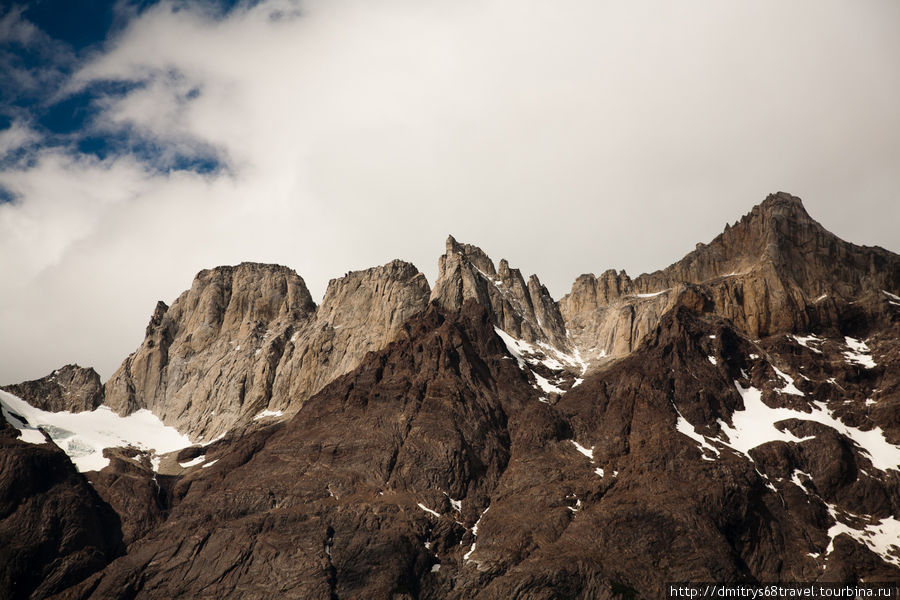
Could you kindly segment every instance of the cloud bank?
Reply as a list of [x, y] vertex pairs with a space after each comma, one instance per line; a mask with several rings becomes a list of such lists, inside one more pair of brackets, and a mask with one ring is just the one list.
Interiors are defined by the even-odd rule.
[[[136, 15], [98, 50], [69, 70], [55, 94], [60, 98], [90, 95], [90, 116], [70, 141], [42, 145], [40, 128], [21, 115], [0, 133], [0, 185], [11, 200], [0, 205], [0, 383], [40, 376], [69, 361], [97, 367], [106, 378], [138, 343], [157, 298], [171, 303], [200, 269], [248, 260], [288, 264], [302, 275], [317, 299], [334, 276], [401, 258], [412, 261], [432, 280], [448, 232], [540, 277], [559, 298], [579, 273], [624, 267], [633, 274], [665, 267], [777, 189], [800, 195], [812, 215], [844, 239], [898, 250], [900, 208], [900, 4], [887, 0], [854, 4], [825, 0], [743, 3], [646, 1], [622, 4], [582, 0], [542, 1], [318, 0], [261, 2], [223, 11], [164, 1]], [[87, 152], [78, 141], [93, 136], [113, 141], [108, 152]], [[0, 28], [17, 26], [7, 15]]]

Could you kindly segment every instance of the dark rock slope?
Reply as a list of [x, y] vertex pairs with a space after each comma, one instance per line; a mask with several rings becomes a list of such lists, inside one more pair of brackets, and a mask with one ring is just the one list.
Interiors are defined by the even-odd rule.
[[18, 440], [19, 432], [0, 414], [0, 598], [10, 599], [42, 598], [71, 586], [104, 566], [124, 551], [119, 516], [101, 499], [85, 477], [76, 471], [66, 455], [50, 441], [39, 445]]
[[[782, 425], [801, 441], [772, 440], [743, 453], [735, 436], [724, 433], [752, 406], [740, 390], [757, 388], [772, 407], [841, 412], [862, 431], [881, 424], [888, 438], [898, 443], [896, 391], [875, 402], [884, 411], [864, 411], [870, 393], [898, 386], [895, 371], [863, 369], [845, 361], [821, 360], [799, 384], [806, 395], [788, 394], [781, 373], [795, 372], [797, 348], [782, 337], [753, 342], [717, 315], [700, 315], [684, 306], [670, 312], [635, 354], [588, 378], [553, 405], [544, 403], [496, 335], [486, 310], [470, 300], [455, 314], [434, 306], [408, 323], [399, 339], [308, 400], [292, 420], [222, 444], [211, 468], [194, 468], [175, 486], [171, 516], [107, 568], [64, 596], [80, 598], [265, 597], [273, 593], [305, 598], [609, 598], [624, 591], [643, 598], [660, 598], [668, 581], [900, 581], [900, 556], [879, 555], [861, 540], [865, 527], [887, 527], [900, 509], [900, 478], [896, 469], [881, 471], [863, 450], [831, 428], [797, 418]], [[898, 352], [895, 328], [877, 352]]]

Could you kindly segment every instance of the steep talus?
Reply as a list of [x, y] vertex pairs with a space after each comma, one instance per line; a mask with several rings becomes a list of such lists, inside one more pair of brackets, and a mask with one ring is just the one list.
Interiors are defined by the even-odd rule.
[[247, 263], [200, 272], [189, 289], [169, 307], [160, 302], [148, 325], [145, 340], [106, 384], [106, 403], [123, 415], [147, 407], [167, 423], [195, 436], [211, 438], [249, 420], [262, 411], [295, 411], [303, 401], [335, 377], [353, 368], [365, 353], [386, 344], [405, 320], [425, 307], [430, 290], [424, 277], [410, 264], [396, 261], [384, 266], [349, 274], [330, 283], [322, 306], [317, 309], [301, 277], [285, 267]]
[[74, 412], [95, 410], [104, 400], [103, 388], [99, 374], [92, 368], [83, 368], [77, 365], [67, 365], [42, 378], [12, 385], [0, 386], [0, 388], [21, 398], [33, 406], [48, 411], [69, 411]]

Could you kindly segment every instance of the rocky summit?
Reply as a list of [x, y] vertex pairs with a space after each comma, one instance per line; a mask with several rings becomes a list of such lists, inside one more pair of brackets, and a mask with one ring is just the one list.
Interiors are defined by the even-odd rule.
[[[539, 280], [450, 236], [433, 288], [413, 265], [400, 261], [333, 279], [317, 307], [300, 276], [287, 267], [247, 263], [203, 271], [172, 305], [158, 303], [143, 341], [103, 386], [94, 372], [68, 366], [41, 380], [4, 387], [0, 397], [0, 598], [119, 599], [222, 598], [570, 599], [663, 598], [673, 582], [879, 582], [900, 584], [900, 255], [844, 242], [812, 219], [798, 198], [778, 192], [665, 270], [633, 277], [613, 270], [579, 276], [566, 296], [556, 302]], [[121, 427], [120, 445], [103, 450], [103, 464], [83, 461], [91, 431], [101, 419]]]

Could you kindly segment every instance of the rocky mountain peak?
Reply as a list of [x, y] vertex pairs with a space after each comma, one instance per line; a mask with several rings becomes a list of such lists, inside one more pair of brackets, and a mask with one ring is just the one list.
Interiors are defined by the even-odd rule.
[[563, 320], [556, 303], [535, 274], [526, 282], [519, 269], [511, 268], [505, 259], [501, 260], [498, 271], [488, 255], [476, 246], [459, 243], [451, 235], [446, 242], [446, 254], [439, 258], [438, 277], [430, 298], [449, 310], [458, 310], [466, 300], [472, 299], [484, 306], [496, 325], [514, 337], [531, 343], [544, 342], [561, 349], [567, 348], [568, 344]]
[[401, 260], [395, 260], [382, 266], [347, 273], [344, 277], [333, 279], [329, 282], [322, 303], [317, 312], [318, 319], [339, 327], [348, 325], [361, 326], [373, 318], [372, 311], [378, 311], [385, 308], [384, 304], [398, 304], [402, 307], [386, 317], [392, 322], [398, 319], [405, 319], [411, 316], [403, 307], [407, 307], [410, 303], [419, 308], [423, 297], [427, 298], [431, 291], [425, 276], [412, 264]]
[[275, 321], [288, 319], [293, 320], [306, 318], [315, 312], [316, 307], [302, 278], [292, 269], [283, 266], [244, 262], [236, 266], [222, 266], [199, 272], [195, 278], [190, 290], [183, 295], [184, 301], [177, 304], [181, 316], [186, 316], [191, 326], [200, 327], [209, 326], [214, 329], [225, 330], [237, 329], [241, 333], [247, 333], [250, 328]]
[[354, 368], [365, 354], [388, 343], [407, 319], [426, 308], [430, 291], [426, 278], [412, 265], [398, 260], [379, 267], [349, 273], [330, 282], [321, 306], [316, 307], [302, 278], [286, 266], [249, 263], [200, 271], [190, 287], [169, 307], [159, 301], [150, 320], [144, 342], [122, 365], [105, 385], [107, 405], [123, 415], [141, 408], [149, 408], [165, 422], [192, 436], [213, 437], [262, 415], [280, 416], [294, 413], [306, 399], [337, 376]]
[[55, 412], [63, 411], [78, 412], [94, 410], [103, 402], [103, 390], [100, 377], [93, 368], [83, 368], [76, 364], [66, 365], [39, 379], [24, 382], [0, 388], [19, 397], [33, 406], [46, 411]]
[[850, 304], [865, 296], [883, 304], [882, 290], [896, 290], [900, 284], [900, 257], [880, 248], [866, 248], [847, 243], [825, 229], [809, 215], [800, 199], [783, 191], [771, 195], [709, 243], [699, 243], [695, 250], [667, 268], [631, 279], [623, 272], [608, 271], [597, 277], [591, 274], [578, 277], [570, 293], [560, 301], [561, 312], [578, 348], [599, 347], [604, 357], [624, 356], [654, 328], [662, 315], [680, 302], [730, 318], [744, 333], [754, 338], [781, 332], [803, 331], [817, 323], [835, 323]]

